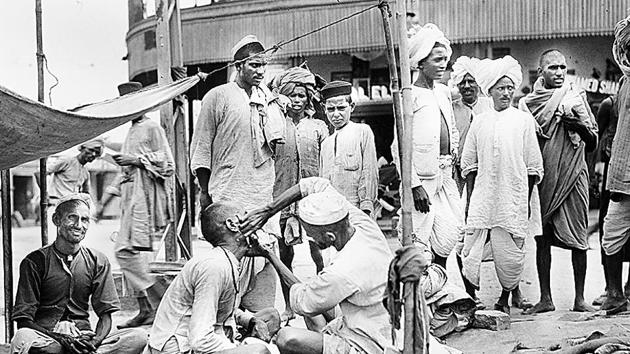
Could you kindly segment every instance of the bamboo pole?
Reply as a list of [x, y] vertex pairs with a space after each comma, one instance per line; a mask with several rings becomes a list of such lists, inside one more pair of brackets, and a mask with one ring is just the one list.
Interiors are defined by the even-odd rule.
[[[41, 240], [42, 246], [46, 246], [48, 243], [48, 219], [47, 214], [48, 202], [47, 179], [47, 158], [45, 157], [40, 159], [39, 164], [40, 204], [40, 222]], [[38, 85], [38, 101], [44, 103], [44, 61], [43, 46], [42, 23], [42, 11], [41, 0], [36, 0], [35, 4], [36, 20], [36, 33], [37, 49], [36, 53], [37, 63]]]
[[7, 169], [2, 171], [0, 175], [2, 203], [2, 220], [3, 242], [4, 297], [4, 308], [5, 342], [9, 343], [14, 334], [14, 330], [12, 318], [13, 310], [13, 291], [12, 248], [11, 209], [11, 194], [10, 171], [11, 170]]

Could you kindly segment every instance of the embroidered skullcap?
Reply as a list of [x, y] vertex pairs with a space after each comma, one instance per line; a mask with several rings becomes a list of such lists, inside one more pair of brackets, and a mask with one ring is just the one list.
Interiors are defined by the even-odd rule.
[[434, 24], [428, 23], [416, 30], [409, 40], [409, 56], [411, 69], [417, 69], [418, 63], [429, 56], [434, 46], [439, 43], [445, 47], [447, 52], [447, 56], [449, 59], [452, 54], [452, 50], [450, 46], [450, 41], [445, 36], [443, 32]]
[[92, 203], [92, 201], [90, 195], [86, 193], [74, 193], [62, 197], [58, 199], [57, 209], [58, 207], [67, 202], [76, 200], [82, 202], [91, 209]]
[[340, 96], [346, 96], [351, 94], [352, 90], [352, 85], [348, 82], [336, 80], [328, 83], [321, 89], [321, 96], [324, 101], [330, 98]]
[[255, 35], [247, 35], [244, 37], [235, 44], [231, 50], [231, 54], [235, 61], [244, 59], [248, 57], [251, 52], [263, 52], [264, 48], [263, 44], [258, 39]]
[[516, 88], [520, 87], [522, 80], [522, 70], [520, 65], [517, 60], [508, 55], [505, 57], [493, 60], [487, 59], [482, 60], [477, 75], [476, 80], [482, 91], [487, 96], [489, 89], [497, 83], [502, 77], [506, 76], [512, 80]]
[[118, 85], [118, 87], [119, 95], [122, 96], [138, 91], [142, 89], [142, 85], [140, 82], [136, 82], [132, 81], [133, 82], [128, 82]]
[[477, 71], [481, 61], [477, 58], [473, 58], [466, 56], [460, 56], [453, 65], [453, 70], [451, 74], [450, 86], [455, 86], [459, 84], [467, 74], [470, 74], [476, 81]]
[[298, 205], [298, 213], [301, 220], [309, 224], [321, 226], [334, 224], [347, 216], [349, 212], [347, 206], [347, 202], [343, 196], [333, 190], [326, 190], [319, 193], [310, 194], [301, 200]]

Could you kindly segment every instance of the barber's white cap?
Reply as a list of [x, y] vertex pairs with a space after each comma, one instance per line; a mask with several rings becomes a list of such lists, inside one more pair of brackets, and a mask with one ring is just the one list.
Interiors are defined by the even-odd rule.
[[237, 52], [242, 48], [249, 44], [253, 43], [257, 43], [261, 45], [261, 47], [265, 47], [262, 44], [255, 35], [247, 35], [240, 40], [235, 44], [231, 50], [231, 54], [232, 58], [234, 58]]
[[343, 196], [334, 190], [325, 190], [325, 191], [308, 195], [299, 202], [298, 207], [298, 214], [300, 219], [308, 224], [321, 226], [333, 224], [341, 220], [348, 215], [349, 211], [347, 206], [347, 202]]

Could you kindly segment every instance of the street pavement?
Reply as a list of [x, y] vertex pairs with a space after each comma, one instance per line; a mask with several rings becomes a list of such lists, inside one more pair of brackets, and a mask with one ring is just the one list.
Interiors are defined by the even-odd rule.
[[[524, 316], [513, 308], [512, 315], [514, 321], [533, 327], [529, 332], [521, 334], [532, 336], [531, 342], [540, 341], [545, 333], [536, 334], [539, 330], [543, 332], [544, 326], [537, 328], [536, 322], [549, 323], [550, 328], [556, 329], [556, 333], [546, 328], [547, 334], [557, 333], [557, 317], [562, 317], [572, 306], [574, 293], [573, 288], [573, 277], [570, 251], [554, 248], [552, 252], [552, 292], [557, 311], [552, 315]], [[114, 256], [113, 245], [119, 224], [118, 220], [104, 220], [90, 226], [84, 245], [101, 251], [111, 260], [113, 271], [117, 272], [119, 267]], [[17, 285], [19, 263], [27, 254], [41, 246], [39, 227], [13, 228], [13, 258], [14, 290]], [[599, 247], [597, 236], [593, 235], [590, 239], [590, 249], [588, 253], [588, 265], [585, 294], [588, 303], [602, 293], [605, 284], [601, 265]], [[531, 302], [536, 302], [539, 295], [535, 259], [535, 243], [533, 239], [528, 239], [525, 245], [527, 254], [525, 269], [520, 285], [523, 293]], [[500, 289], [493, 262], [482, 264], [480, 298], [488, 308], [492, 307], [500, 293]], [[296, 245], [295, 250], [294, 273], [304, 281], [315, 274], [315, 268], [311, 260], [307, 245]], [[486, 331], [478, 330], [469, 330], [447, 339], [447, 343], [459, 348], [472, 340], [482, 340]], [[452, 254], [447, 263], [449, 279], [462, 286], [461, 278], [458, 272], [454, 256]], [[193, 237], [193, 254], [201, 254], [210, 247], [208, 243]], [[498, 335], [508, 336], [504, 341], [508, 346], [520, 340], [515, 334], [508, 331], [505, 333], [494, 332], [485, 334], [492, 337]], [[125, 311], [114, 316], [114, 323], [120, 323], [130, 316], [133, 312]], [[284, 307], [279, 285], [276, 288], [276, 306], [281, 312]], [[389, 244], [393, 250], [401, 246], [396, 238], [388, 238]], [[468, 351], [467, 352], [489, 353], [487, 344], [478, 344], [484, 349]], [[291, 326], [303, 326], [300, 320], [291, 322]], [[158, 261], [165, 258], [162, 251], [157, 256]], [[591, 220], [596, 220], [596, 212], [591, 212]], [[55, 232], [52, 228], [50, 241], [54, 239]], [[330, 252], [325, 252], [325, 258], [330, 256]], [[580, 325], [575, 330], [579, 331]]]

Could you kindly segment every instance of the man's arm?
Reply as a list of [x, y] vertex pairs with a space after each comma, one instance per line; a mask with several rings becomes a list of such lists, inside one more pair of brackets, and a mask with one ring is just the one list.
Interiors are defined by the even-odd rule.
[[374, 203], [377, 199], [378, 187], [378, 172], [374, 136], [369, 126], [365, 126], [362, 142], [362, 159], [361, 174], [358, 187], [359, 207], [369, 215], [374, 212]]
[[240, 231], [246, 235], [250, 235], [263, 226], [269, 218], [289, 205], [298, 201], [309, 194], [321, 192], [329, 188], [333, 188], [328, 180], [320, 177], [308, 177], [300, 180], [299, 183], [285, 191], [272, 202], [265, 206], [247, 213], [241, 221], [240, 226]]
[[196, 170], [196, 174], [200, 187], [200, 203], [202, 211], [213, 202], [209, 192], [208, 188], [211, 171], [209, 169], [200, 167]]
[[212, 90], [203, 98], [201, 108], [191, 141], [190, 150], [190, 159], [191, 169], [197, 177], [201, 189], [200, 200], [202, 209], [210, 205], [212, 201], [208, 192], [208, 186], [212, 169], [213, 146], [216, 134], [218, 123], [219, 115], [224, 113], [218, 110], [219, 101], [217, 97], [217, 92]]
[[96, 328], [95, 335], [91, 341], [91, 342], [94, 347], [99, 347], [102, 342], [110, 333], [112, 324], [111, 313], [105, 313], [100, 316]]
[[470, 202], [476, 179], [478, 166], [478, 157], [477, 134], [479, 122], [479, 119], [475, 119], [471, 124], [465, 141], [463, 151], [462, 150], [461, 163], [462, 177], [466, 178], [466, 188], [467, 198], [465, 210], [465, 221], [467, 220]]
[[475, 171], [477, 170], [469, 172], [466, 176], [466, 180], [467, 198], [465, 212], [465, 221], [467, 221], [468, 214], [469, 210], [471, 196], [474, 189], [475, 181], [476, 181], [477, 171]]

